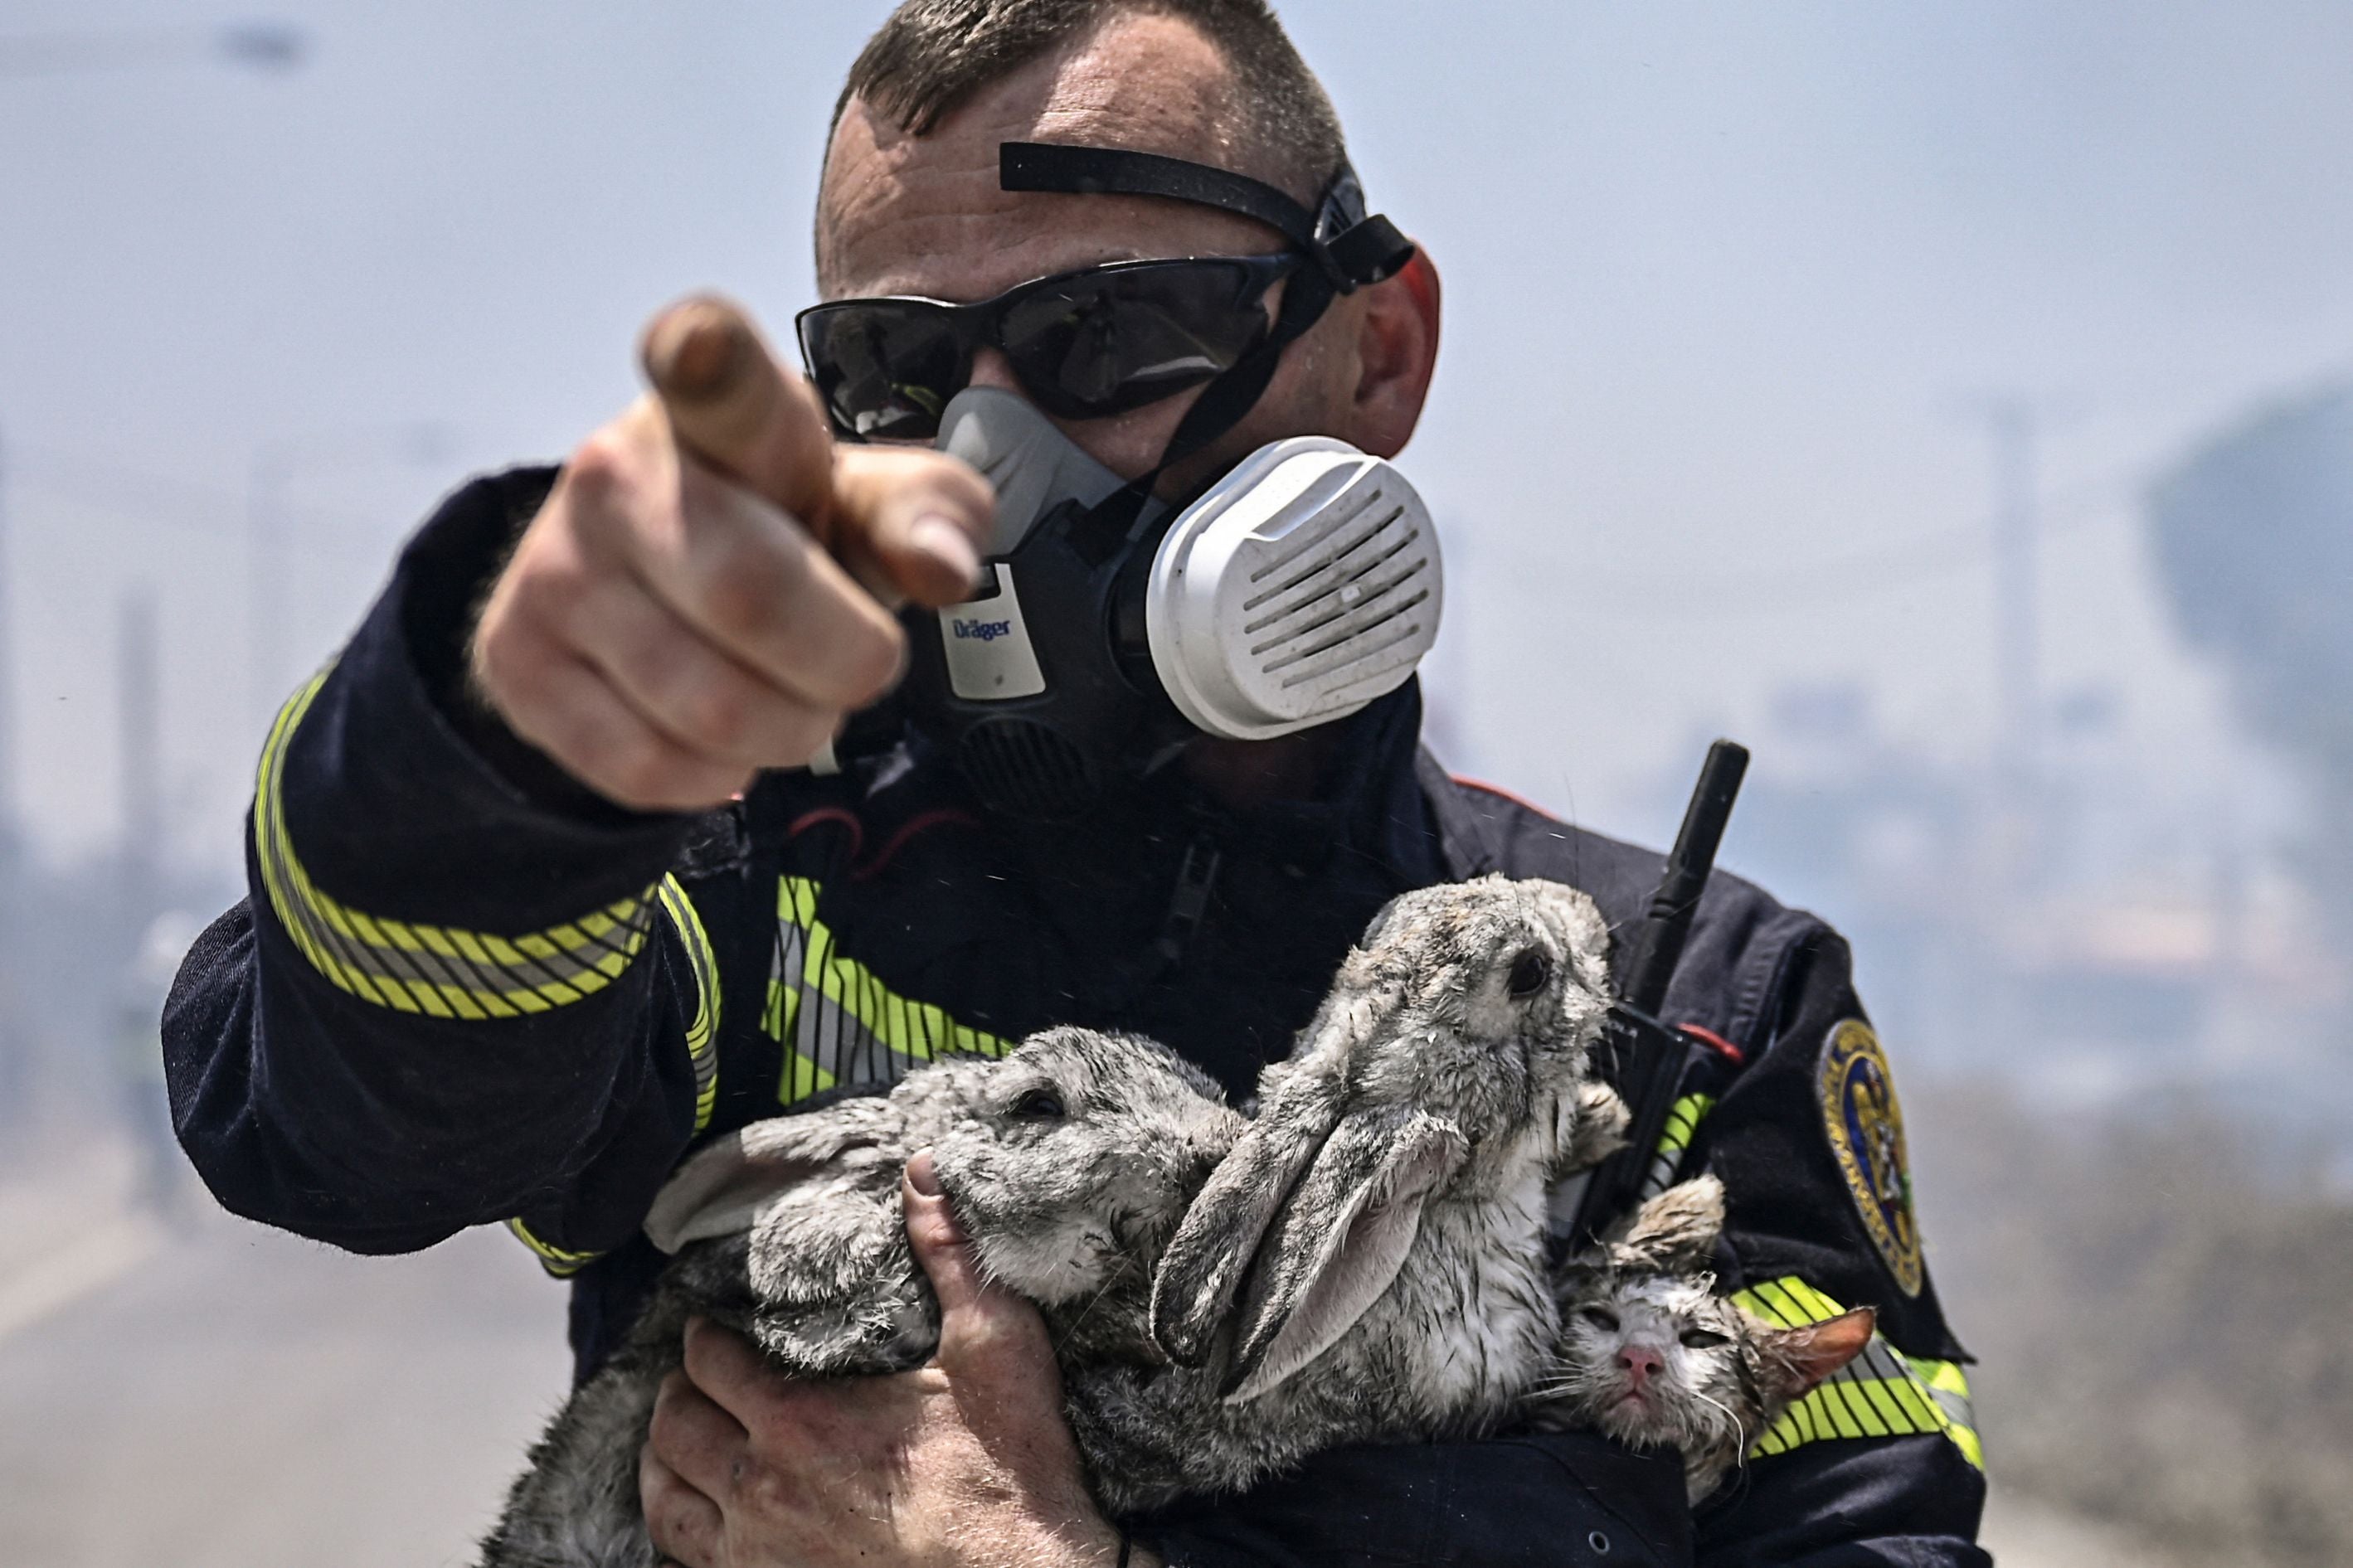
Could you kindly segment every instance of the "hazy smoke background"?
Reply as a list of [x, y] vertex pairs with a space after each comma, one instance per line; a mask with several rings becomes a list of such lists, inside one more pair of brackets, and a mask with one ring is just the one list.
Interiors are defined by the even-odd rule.
[[[1844, 927], [1906, 1094], [1933, 1269], [1982, 1366], [1980, 1410], [2021, 1562], [2154, 1560], [2137, 1530], [2196, 1561], [2340, 1562], [2353, 1552], [2353, 1396], [2346, 1379], [2353, 1102], [2344, 1079], [2353, 913], [2353, 11], [2295, 0], [1672, 6], [1293, 0], [1282, 12], [1335, 91], [1375, 201], [1430, 247], [1447, 279], [1447, 343], [1429, 418], [1406, 460], [1449, 530], [1451, 621], [1430, 676], [1433, 740], [1450, 762], [1608, 832], [1663, 840], [1708, 736], [1730, 732], [1757, 752], [1725, 859]], [[271, 25], [133, 0], [15, 0], [0, 26], [0, 1558], [58, 1563], [457, 1561], [560, 1377], [558, 1290], [487, 1237], [412, 1263], [345, 1263], [204, 1215], [155, 1144], [153, 1010], [188, 927], [237, 895], [247, 781], [267, 710], [349, 627], [432, 499], [473, 468], [559, 454], [632, 395], [629, 343], [649, 310], [691, 286], [724, 287], [778, 326], [811, 295], [806, 234], [826, 112], [879, 5], [287, 4]], [[135, 1475], [153, 1523], [105, 1505]]]

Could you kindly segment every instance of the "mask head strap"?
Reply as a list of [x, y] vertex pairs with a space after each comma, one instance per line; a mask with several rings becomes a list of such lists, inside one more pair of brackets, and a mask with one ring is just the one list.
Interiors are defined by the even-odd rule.
[[1391, 276], [1411, 259], [1415, 248], [1384, 216], [1365, 216], [1363, 192], [1353, 169], [1344, 163], [1328, 185], [1319, 212], [1314, 213], [1271, 184], [1210, 165], [1132, 150], [1010, 142], [1000, 144], [1000, 188], [1009, 192], [1146, 195], [1187, 202], [1248, 216], [1276, 230], [1313, 261], [1335, 292], [1345, 293]]
[[1156, 468], [1163, 468], [1215, 441], [1246, 415], [1270, 384], [1283, 348], [1311, 328], [1336, 296], [1388, 278], [1412, 259], [1415, 247], [1383, 216], [1366, 216], [1364, 195], [1354, 170], [1343, 161], [1314, 214], [1280, 189], [1252, 178], [1202, 163], [1126, 149], [1012, 142], [1000, 143], [1000, 188], [1009, 192], [1156, 196], [1228, 211], [1263, 223], [1282, 235], [1314, 266], [1292, 277], [1271, 330], [1257, 347], [1207, 385], [1181, 422]]

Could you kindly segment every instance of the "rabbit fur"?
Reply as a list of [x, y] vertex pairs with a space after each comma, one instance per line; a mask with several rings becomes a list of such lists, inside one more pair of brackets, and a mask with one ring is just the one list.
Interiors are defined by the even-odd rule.
[[1403, 893], [1378, 915], [1290, 1058], [1264, 1070], [1258, 1115], [1192, 1205], [1162, 1260], [1151, 1299], [1151, 1331], [1175, 1363], [1199, 1373], [1142, 1382], [1130, 1406], [1097, 1400], [1073, 1418], [1119, 1420], [1122, 1433], [1091, 1441], [1134, 1458], [1150, 1447], [1152, 1421], [1165, 1421], [1191, 1451], [1164, 1454], [1172, 1479], [1236, 1485], [1339, 1442], [1427, 1440], [1479, 1434], [1511, 1414], [1553, 1363], [1559, 1325], [1544, 1247], [1549, 1185], [1622, 1144], [1627, 1110], [1612, 1089], [1588, 1078], [1589, 1050], [1609, 1009], [1608, 927], [1589, 897], [1561, 884], [1491, 877]]
[[[1151, 1265], [1204, 1180], [1243, 1127], [1213, 1080], [1155, 1041], [1060, 1027], [1029, 1038], [1000, 1060], [948, 1059], [913, 1072], [891, 1090], [754, 1124], [717, 1141], [684, 1163], [654, 1202], [647, 1233], [676, 1257], [623, 1349], [573, 1395], [536, 1447], [484, 1550], [481, 1568], [652, 1568], [638, 1499], [638, 1462], [660, 1380], [678, 1363], [686, 1319], [700, 1314], [746, 1335], [780, 1373], [811, 1378], [898, 1372], [922, 1364], [937, 1343], [938, 1303], [906, 1243], [900, 1182], [907, 1159], [930, 1147], [941, 1187], [970, 1235], [982, 1272], [1041, 1307], [1078, 1402], [1090, 1366], [1160, 1364], [1147, 1325]], [[1089, 1454], [1091, 1474], [1108, 1506], [1130, 1501], [1113, 1461]]]
[[[905, 1245], [897, 1179], [906, 1158], [926, 1145], [985, 1271], [1041, 1306], [1058, 1349], [1071, 1426], [1097, 1499], [1114, 1518], [1151, 1510], [1183, 1496], [1237, 1489], [1318, 1449], [1349, 1442], [1426, 1440], [1482, 1430], [1510, 1411], [1550, 1362], [1556, 1325], [1542, 1245], [1549, 1182], [1596, 1163], [1622, 1142], [1625, 1106], [1583, 1073], [1608, 1001], [1607, 927], [1587, 896], [1556, 884], [1488, 879], [1403, 894], [1378, 915], [1289, 1058], [1263, 1074], [1261, 1120], [1246, 1126], [1205, 1077], [1152, 1041], [1063, 1027], [1032, 1038], [1000, 1062], [943, 1063], [912, 1075], [889, 1095], [756, 1124], [690, 1160], [657, 1201], [648, 1233], [680, 1255], [627, 1347], [560, 1415], [517, 1488], [482, 1568], [649, 1568], [636, 1491], [636, 1455], [688, 1314], [699, 1312], [748, 1334], [780, 1371], [808, 1377], [897, 1371], [921, 1363], [937, 1339], [936, 1303]], [[1060, 1142], [1021, 1129], [1020, 1107], [1042, 1085], [1056, 1087], [1071, 1115]]]

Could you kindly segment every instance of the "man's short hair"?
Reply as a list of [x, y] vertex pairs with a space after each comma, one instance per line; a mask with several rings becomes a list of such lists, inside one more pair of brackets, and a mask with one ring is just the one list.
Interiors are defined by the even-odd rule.
[[1264, 0], [903, 0], [870, 40], [853, 65], [834, 112], [836, 122], [851, 97], [860, 98], [912, 135], [921, 136], [978, 90], [1122, 15], [1162, 16], [1189, 23], [1214, 46], [1233, 73], [1241, 139], [1261, 163], [1259, 174], [1311, 205], [1345, 159], [1345, 144], [1338, 120], [1327, 95]]

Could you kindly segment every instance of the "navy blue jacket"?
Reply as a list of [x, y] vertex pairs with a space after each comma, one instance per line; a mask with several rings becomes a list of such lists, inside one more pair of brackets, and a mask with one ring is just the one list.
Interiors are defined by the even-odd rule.
[[[1410, 686], [1353, 718], [1323, 796], [1239, 816], [1168, 785], [1052, 830], [987, 816], [944, 765], [908, 753], [838, 776], [766, 775], [733, 809], [700, 817], [630, 813], [590, 798], [466, 703], [460, 651], [470, 609], [552, 476], [521, 469], [459, 490], [407, 547], [392, 584], [340, 657], [290, 700], [266, 744], [248, 841], [249, 894], [192, 948], [167, 1007], [164, 1043], [181, 1141], [221, 1203], [236, 1212], [362, 1253], [413, 1251], [476, 1224], [505, 1223], [573, 1288], [572, 1343], [584, 1374], [617, 1342], [661, 1261], [638, 1229], [654, 1191], [694, 1143], [838, 1084], [886, 1080], [944, 1049], [991, 1050], [1056, 1022], [1139, 1031], [1164, 1039], [1242, 1093], [1307, 1019], [1338, 961], [1380, 904], [1403, 889], [1490, 872], [1556, 878], [1588, 889], [1616, 924], [1636, 919], [1661, 860], [1444, 774], [1419, 746], [1419, 693]], [[1974, 1565], [1983, 1486], [1964, 1378], [1912, 1229], [1899, 1114], [1834, 932], [1732, 877], [1715, 877], [1663, 1013], [1714, 1048], [1679, 1108], [1661, 1169], [1715, 1169], [1728, 1184], [1727, 1281], [1753, 1309], [1794, 1323], [1867, 1302], [1879, 1310], [1882, 1342], [1778, 1423], [1738, 1479], [1693, 1516], [1672, 1457], [1633, 1454], [1588, 1434], [1337, 1451], [1255, 1491], [1151, 1522], [1156, 1542], [1179, 1563], [1548, 1562]], [[1208, 889], [1200, 920], [1171, 918], [1185, 880]]]

